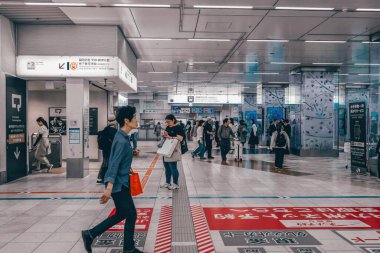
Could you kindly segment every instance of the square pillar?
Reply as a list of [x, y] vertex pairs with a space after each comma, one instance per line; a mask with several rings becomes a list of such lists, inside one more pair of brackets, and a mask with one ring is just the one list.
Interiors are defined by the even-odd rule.
[[293, 131], [291, 142], [292, 150], [301, 156], [330, 157], [336, 157], [339, 155], [338, 132], [338, 102], [335, 107], [335, 101], [338, 97], [338, 72], [337, 68], [321, 67], [311, 68], [313, 67], [302, 67], [293, 72], [290, 78], [289, 91], [289, 99], [290, 103], [294, 103], [289, 106], [290, 110], [290, 120]]
[[68, 138], [67, 163], [67, 178], [81, 178], [86, 177], [89, 173], [89, 84], [85, 79], [68, 78], [66, 81], [66, 94], [67, 116], [67, 133], [66, 138]]

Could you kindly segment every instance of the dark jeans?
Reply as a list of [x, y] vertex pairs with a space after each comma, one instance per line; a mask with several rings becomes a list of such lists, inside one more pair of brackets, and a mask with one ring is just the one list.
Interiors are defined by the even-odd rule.
[[98, 176], [97, 178], [102, 180], [103, 182], [104, 180], [104, 178], [108, 168], [109, 157], [103, 157], [103, 161], [101, 165], [101, 167], [99, 171]]
[[173, 177], [173, 183], [177, 185], [178, 185], [179, 173], [177, 167], [177, 162], [164, 162], [165, 172], [166, 179], [166, 183], [169, 184], [171, 183], [171, 177]]
[[212, 157], [212, 140], [206, 140], [205, 143], [206, 143], [206, 147], [207, 153], [209, 158]]
[[285, 156], [286, 149], [282, 148], [276, 148], [274, 149], [275, 155], [275, 167], [282, 168], [283, 168], [284, 158], [284, 154]]
[[380, 178], [380, 154], [378, 154], [378, 165], [377, 176], [379, 180]]
[[123, 251], [132, 251], [135, 247], [135, 243], [133, 239], [134, 238], [135, 224], [137, 218], [137, 214], [135, 206], [128, 187], [123, 186], [121, 191], [116, 193], [112, 193], [112, 197], [115, 204], [116, 210], [116, 214], [106, 219], [102, 222], [93, 228], [89, 230], [92, 238], [99, 236], [113, 226], [126, 219], [124, 227], [124, 242]]
[[198, 140], [198, 145], [199, 145], [196, 150], [193, 151], [193, 153], [195, 156], [199, 154], [199, 155], [202, 159], [204, 157], [205, 149], [205, 145], [199, 141]]
[[229, 153], [231, 144], [229, 143], [231, 143], [229, 139], [221, 139], [221, 143], [220, 145], [222, 160], [225, 161], [227, 160], [227, 154]]

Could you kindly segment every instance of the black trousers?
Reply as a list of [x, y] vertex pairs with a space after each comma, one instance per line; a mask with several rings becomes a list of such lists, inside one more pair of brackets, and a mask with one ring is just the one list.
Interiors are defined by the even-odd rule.
[[209, 158], [212, 157], [212, 140], [206, 140], [205, 143], [206, 143], [206, 147], [207, 153]]
[[124, 242], [123, 251], [132, 251], [135, 247], [134, 239], [135, 223], [137, 218], [137, 214], [136, 210], [129, 188], [123, 186], [121, 192], [113, 193], [112, 196], [116, 209], [116, 214], [106, 219], [102, 222], [90, 230], [89, 229], [90, 233], [93, 238], [99, 236], [113, 226], [126, 219], [124, 229]]
[[378, 154], [378, 165], [377, 176], [379, 180], [380, 178], [380, 154]]
[[231, 145], [230, 143], [231, 143], [229, 139], [221, 139], [221, 143], [220, 145], [222, 160], [225, 161], [227, 160], [227, 154], [229, 153]]
[[103, 161], [101, 165], [101, 167], [98, 174], [98, 179], [102, 179], [100, 180], [104, 181], [104, 178], [106, 173], [108, 169], [108, 167], [109, 157], [103, 157]]
[[275, 155], [275, 167], [282, 168], [283, 168], [284, 158], [284, 154], [285, 156], [286, 149], [280, 148], [276, 148], [274, 149]]

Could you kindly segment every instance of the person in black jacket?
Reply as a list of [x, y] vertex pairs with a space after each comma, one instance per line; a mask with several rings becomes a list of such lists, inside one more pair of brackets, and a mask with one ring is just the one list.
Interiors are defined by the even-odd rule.
[[102, 134], [102, 138], [104, 138], [104, 144], [105, 144], [102, 150], [103, 157], [103, 161], [100, 169], [98, 174], [97, 183], [102, 184], [103, 184], [104, 179], [106, 172], [108, 168], [108, 164], [113, 140], [117, 132], [117, 128], [116, 130], [117, 124], [116, 119], [114, 115], [110, 115], [108, 119], [108, 126], [103, 129]]
[[[291, 125], [289, 124], [289, 120], [285, 119], [286, 120], [283, 120], [284, 131], [286, 132], [290, 140], [291, 138]], [[287, 147], [287, 149], [286, 154], [290, 154], [290, 147]]]
[[380, 181], [380, 149], [379, 151], [380, 147], [380, 135], [378, 135], [378, 141], [376, 149], [376, 152], [378, 156], [378, 169], [377, 171], [378, 181]]

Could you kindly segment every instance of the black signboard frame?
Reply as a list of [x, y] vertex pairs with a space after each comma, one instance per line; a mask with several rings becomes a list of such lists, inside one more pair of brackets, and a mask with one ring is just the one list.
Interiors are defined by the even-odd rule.
[[98, 131], [98, 108], [90, 108], [89, 115], [89, 123], [90, 135], [97, 135]]
[[12, 76], [6, 76], [6, 130], [7, 150], [6, 152], [7, 182], [13, 181], [27, 175], [28, 170], [27, 165], [27, 106], [26, 85], [26, 81]]
[[351, 153], [351, 170], [356, 173], [365, 174], [368, 172], [367, 161], [367, 110], [365, 102], [355, 102], [349, 104], [350, 133]]

